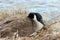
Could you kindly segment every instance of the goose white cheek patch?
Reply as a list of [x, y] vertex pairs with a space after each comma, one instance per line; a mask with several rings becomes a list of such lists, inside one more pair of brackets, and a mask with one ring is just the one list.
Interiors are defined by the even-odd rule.
[[35, 15], [34, 14], [34, 19], [33, 20], [37, 23], [37, 27], [35, 28], [35, 32], [36, 31], [40, 30], [43, 26], [43, 24], [42, 24], [38, 21], [37, 20]]
[[36, 31], [40, 30], [43, 26], [40, 22], [37, 22], [37, 26], [35, 31]]
[[37, 27], [34, 28], [35, 32], [30, 35], [30, 36], [34, 36], [38, 33], [35, 33], [40, 30], [43, 26], [43, 24], [42, 24], [38, 21], [37, 20], [35, 15], [34, 14], [34, 19], [33, 20], [37, 23]]

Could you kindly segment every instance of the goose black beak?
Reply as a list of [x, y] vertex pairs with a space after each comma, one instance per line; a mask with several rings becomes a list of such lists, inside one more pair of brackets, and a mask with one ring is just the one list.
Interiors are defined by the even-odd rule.
[[42, 19], [39, 21], [39, 22], [45, 26], [45, 25]]
[[43, 25], [42, 29], [46, 30], [48, 28], [46, 28], [44, 23], [43, 20], [40, 20], [40, 23], [43, 24]]

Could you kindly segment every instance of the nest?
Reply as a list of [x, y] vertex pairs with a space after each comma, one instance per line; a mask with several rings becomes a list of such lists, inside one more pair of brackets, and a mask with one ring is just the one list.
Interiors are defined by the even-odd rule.
[[[8, 36], [4, 38], [1, 38], [0, 36], [0, 40], [60, 40], [60, 30], [59, 32], [60, 28], [59, 30], [60, 22], [60, 20], [54, 20], [56, 21], [52, 21], [45, 23], [45, 28], [47, 29], [43, 29], [43, 28], [40, 30], [36, 32], [34, 32], [34, 33], [29, 35], [29, 37], [19, 37], [18, 35], [18, 30], [16, 30], [17, 32], [14, 33], [12, 37], [8, 37]], [[6, 21], [2, 22], [4, 21], [0, 22], [0, 26], [1, 25]], [[4, 18], [3, 20], [5, 20]], [[0, 35], [1, 37], [1, 33]], [[9, 17], [10, 17], [10, 16], [9, 15]], [[15, 18], [14, 17], [14, 19], [15, 19]], [[2, 19], [1, 18], [1, 20], [2, 20]], [[3, 34], [3, 36], [4, 36], [4, 35]]]

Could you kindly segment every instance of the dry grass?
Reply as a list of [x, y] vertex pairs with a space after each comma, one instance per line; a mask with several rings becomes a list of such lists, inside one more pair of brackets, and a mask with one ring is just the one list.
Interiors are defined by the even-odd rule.
[[[0, 38], [0, 40], [60, 40], [60, 31], [59, 30], [60, 30], [60, 20], [52, 21], [52, 22], [48, 22], [46, 23], [46, 26], [45, 26], [47, 29], [46, 30], [42, 29], [35, 33], [37, 33], [32, 35], [32, 36], [29, 37], [20, 37], [18, 36], [18, 29], [16, 33], [14, 33], [14, 35], [12, 37]], [[21, 14], [22, 15], [20, 12], [17, 11], [15, 13], [17, 14], [9, 14], [11, 12], [3, 13], [3, 14], [0, 14], [0, 25], [3, 24], [4, 20], [5, 20], [11, 17], [16, 17], [19, 18]], [[26, 12], [23, 12], [23, 13], [26, 13]], [[24, 15], [24, 14], [23, 14]]]

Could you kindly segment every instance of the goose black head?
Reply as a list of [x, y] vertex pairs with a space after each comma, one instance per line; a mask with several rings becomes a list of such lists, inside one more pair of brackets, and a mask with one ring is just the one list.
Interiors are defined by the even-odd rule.
[[44, 25], [45, 25], [42, 19], [42, 16], [38, 13], [31, 12], [28, 17], [31, 19], [33, 19], [35, 14], [37, 21]]
[[27, 16], [31, 19], [35, 18], [34, 17], [34, 13], [31, 13]]

